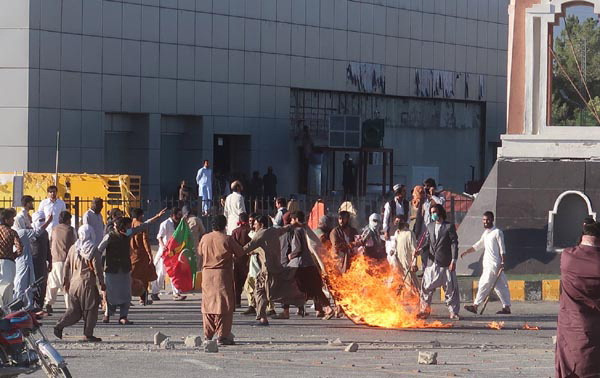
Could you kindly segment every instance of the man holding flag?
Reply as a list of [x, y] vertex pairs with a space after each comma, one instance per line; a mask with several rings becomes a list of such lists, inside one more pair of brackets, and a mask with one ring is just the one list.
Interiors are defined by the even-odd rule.
[[186, 221], [180, 221], [177, 226], [171, 237], [166, 244], [163, 251], [162, 258], [165, 271], [170, 278], [175, 295], [175, 300], [183, 300], [187, 297], [179, 295], [180, 293], [190, 291], [194, 289], [194, 282], [197, 269], [196, 254], [196, 246], [193, 240], [192, 233]]
[[[157, 276], [157, 280], [152, 282], [152, 292], [151, 299], [154, 301], [160, 301], [159, 295], [158, 295], [162, 286], [164, 286], [164, 280], [166, 268], [163, 257], [167, 248], [167, 244], [173, 236], [176, 229], [181, 222], [182, 216], [182, 212], [180, 208], [175, 207], [172, 208], [170, 217], [161, 223], [157, 237], [159, 244], [159, 248], [154, 260]], [[180, 295], [180, 289], [172, 280], [173, 294], [173, 299], [177, 301], [185, 300], [186, 296]]]

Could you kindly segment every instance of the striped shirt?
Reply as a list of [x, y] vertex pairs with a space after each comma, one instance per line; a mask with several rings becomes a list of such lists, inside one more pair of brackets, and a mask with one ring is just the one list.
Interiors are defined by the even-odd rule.
[[2, 224], [0, 227], [0, 259], [8, 259], [13, 261], [23, 253], [23, 247], [19, 237], [16, 231]]

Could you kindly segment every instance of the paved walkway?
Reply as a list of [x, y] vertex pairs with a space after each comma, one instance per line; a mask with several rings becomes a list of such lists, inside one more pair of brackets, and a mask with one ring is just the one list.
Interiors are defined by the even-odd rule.
[[[52, 334], [52, 326], [59, 317], [58, 312], [45, 321], [47, 334], [66, 358], [74, 377], [96, 377], [119, 376], [152, 378], [204, 376], [208, 373], [212, 377], [262, 376], [268, 373], [275, 377], [362, 377], [407, 376], [432, 377], [450, 376], [471, 377], [511, 377], [517, 375], [527, 377], [553, 377], [554, 356], [552, 338], [555, 334], [557, 302], [518, 302], [514, 304], [512, 316], [494, 315], [501, 306], [496, 301], [488, 305], [488, 315], [478, 316], [463, 313], [464, 318], [449, 329], [403, 330], [381, 329], [355, 325], [346, 319], [322, 320], [315, 318], [312, 309], [305, 319], [294, 315], [290, 320], [272, 320], [269, 328], [251, 326], [254, 319], [236, 312], [233, 331], [238, 345], [219, 348], [219, 353], [211, 354], [185, 347], [182, 339], [189, 334], [201, 334], [200, 294], [194, 294], [184, 302], [161, 301], [149, 307], [134, 306], [129, 317], [136, 324], [126, 327], [118, 326], [115, 321], [108, 325], [99, 323], [95, 334], [105, 340], [102, 344], [80, 344], [81, 325], [66, 329], [64, 341], [56, 340]], [[152, 344], [153, 334], [158, 331], [170, 336], [176, 344], [175, 350], [162, 350]], [[417, 365], [418, 350], [438, 352], [438, 365]], [[327, 341], [340, 338], [344, 344], [359, 342], [359, 350], [355, 353], [344, 352], [344, 346], [330, 346]], [[446, 321], [446, 310], [439, 304], [434, 306], [435, 319]], [[485, 324], [491, 321], [505, 321], [503, 330], [490, 330]], [[538, 331], [522, 330], [525, 322], [542, 328]]]

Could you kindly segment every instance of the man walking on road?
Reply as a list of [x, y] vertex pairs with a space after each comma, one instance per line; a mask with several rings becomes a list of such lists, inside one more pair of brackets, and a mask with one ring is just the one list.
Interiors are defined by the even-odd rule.
[[[165, 272], [164, 262], [163, 261], [162, 256], [168, 242], [171, 238], [183, 216], [181, 209], [176, 207], [171, 210], [171, 214], [169, 218], [161, 223], [159, 227], [159, 231], [157, 235], [157, 239], [159, 243], [159, 248], [157, 253], [154, 258], [154, 264], [156, 268], [157, 279], [151, 283], [152, 289], [151, 299], [154, 301], [159, 301], [160, 299], [159, 295], [160, 289], [164, 284]], [[180, 295], [178, 289], [172, 284], [173, 294], [173, 299], [177, 301], [185, 300], [186, 296]]]
[[102, 292], [106, 290], [100, 252], [97, 248], [95, 240], [95, 233], [89, 224], [79, 228], [77, 241], [70, 249], [65, 264], [65, 273], [64, 286], [70, 297], [71, 305], [64, 314], [54, 328], [54, 333], [58, 338], [62, 339], [64, 327], [73, 325], [83, 318], [84, 324], [84, 342], [99, 342], [103, 340], [93, 335], [98, 318], [98, 306], [100, 302], [100, 296], [98, 290], [98, 284]]
[[234, 340], [231, 332], [235, 305], [234, 272], [234, 260], [244, 255], [244, 250], [232, 237], [225, 234], [226, 218], [222, 215], [217, 215], [213, 221], [213, 231], [202, 238], [199, 245], [199, 253], [202, 257], [203, 264], [202, 297], [202, 307], [204, 335], [206, 340], [212, 340], [214, 334], [218, 335], [217, 342], [222, 345], [234, 345]]
[[[488, 210], [483, 216], [483, 221], [484, 231], [479, 241], [460, 255], [461, 258], [484, 247], [483, 262], [483, 271], [479, 281], [478, 291], [473, 305], [464, 305], [465, 310], [473, 313], [477, 313], [478, 307], [487, 297], [493, 288], [500, 299], [504, 308], [496, 313], [499, 314], [511, 314], [511, 309], [510, 294], [506, 277], [503, 271], [499, 270], [504, 268], [505, 252], [505, 248], [503, 232], [494, 226], [494, 214]], [[492, 286], [496, 283], [495, 287]]]
[[196, 177], [196, 181], [199, 187], [199, 195], [202, 199], [202, 207], [204, 215], [207, 215], [210, 209], [212, 202], [212, 171], [210, 168], [209, 161], [204, 159], [203, 167], [198, 170]]
[[[70, 225], [71, 221], [71, 214], [67, 211], [62, 211], [59, 215], [59, 224], [55, 226], [52, 232], [51, 238], [52, 269], [49, 275], [45, 300], [45, 306], [47, 314], [52, 314], [52, 306], [56, 301], [59, 289], [63, 289], [64, 285], [64, 266], [69, 251], [71, 247], [75, 242], [77, 238], [74, 228]], [[64, 297], [66, 308], [68, 308], [68, 295], [65, 291]], [[51, 212], [46, 214], [47, 217], [53, 216]]]
[[433, 178], [429, 178], [424, 181], [424, 186], [426, 197], [425, 201], [422, 207], [423, 214], [425, 227], [426, 227], [432, 222], [430, 209], [437, 204], [444, 206], [446, 201], [444, 195], [437, 192], [437, 186], [436, 182]]
[[281, 261], [281, 248], [280, 237], [290, 230], [288, 227], [278, 228], [268, 227], [269, 222], [268, 217], [263, 215], [256, 219], [256, 233], [250, 242], [244, 248], [247, 254], [259, 249], [264, 252], [264, 256], [259, 256], [262, 267], [256, 279], [255, 288], [255, 296], [257, 317], [259, 326], [268, 326], [269, 324], [267, 317], [267, 307], [269, 300], [287, 305], [291, 305], [304, 306], [304, 295], [299, 289], [295, 279], [296, 269], [282, 266]]
[[430, 210], [431, 223], [427, 226], [422, 258], [424, 269], [423, 278], [421, 286], [421, 308], [417, 318], [426, 319], [430, 314], [430, 306], [435, 290], [439, 287], [443, 287], [445, 291], [445, 297], [451, 320], [459, 320], [460, 300], [457, 277], [455, 272], [458, 255], [458, 238], [454, 224], [446, 222], [446, 213], [442, 205], [436, 203]]

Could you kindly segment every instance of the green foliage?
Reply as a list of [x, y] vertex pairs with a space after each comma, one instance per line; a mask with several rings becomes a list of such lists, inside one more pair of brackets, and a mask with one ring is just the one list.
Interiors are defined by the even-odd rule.
[[[578, 17], [571, 15], [565, 18], [565, 27], [554, 40], [554, 51], [557, 58], [566, 72], [565, 74], [555, 59], [553, 60], [552, 105], [552, 124], [558, 126], [579, 125], [598, 126], [598, 122], [593, 116], [567, 77], [567, 74], [585, 99], [589, 99], [584, 83], [584, 78], [592, 98], [590, 103], [594, 105], [594, 109], [600, 110], [600, 54], [600, 27], [597, 17], [587, 19], [580, 21]], [[582, 70], [582, 75], [577, 69], [577, 60]]]

